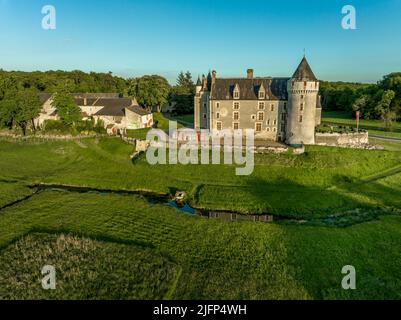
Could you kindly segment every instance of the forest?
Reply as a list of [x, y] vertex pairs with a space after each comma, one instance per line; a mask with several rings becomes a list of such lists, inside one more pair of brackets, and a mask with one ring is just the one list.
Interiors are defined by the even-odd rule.
[[387, 74], [383, 79], [376, 84], [367, 84], [343, 82], [332, 82], [322, 81], [320, 87], [323, 109], [327, 111], [346, 111], [355, 114], [356, 111], [360, 111], [361, 117], [367, 120], [374, 119], [385, 121], [386, 126], [391, 127], [394, 122], [401, 119], [401, 72]]

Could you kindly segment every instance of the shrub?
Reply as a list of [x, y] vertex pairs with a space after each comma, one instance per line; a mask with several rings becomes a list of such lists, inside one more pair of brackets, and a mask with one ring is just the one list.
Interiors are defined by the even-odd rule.
[[71, 127], [70, 127], [62, 122], [57, 120], [46, 120], [44, 124], [44, 130], [46, 133], [53, 132], [62, 133], [64, 134], [71, 133]]

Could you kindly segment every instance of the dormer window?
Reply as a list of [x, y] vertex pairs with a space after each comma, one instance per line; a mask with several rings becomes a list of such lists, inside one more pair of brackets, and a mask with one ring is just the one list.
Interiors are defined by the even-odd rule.
[[266, 97], [266, 92], [264, 87], [263, 84], [262, 84], [259, 89], [258, 96], [259, 99], [265, 99]]
[[237, 84], [236, 83], [233, 94], [234, 99], [240, 99], [240, 94], [239, 85]]

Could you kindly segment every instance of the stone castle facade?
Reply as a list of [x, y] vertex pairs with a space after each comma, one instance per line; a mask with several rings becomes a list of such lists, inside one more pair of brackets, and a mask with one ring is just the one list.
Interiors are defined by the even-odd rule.
[[219, 79], [215, 70], [207, 76], [199, 79], [196, 85], [195, 106], [195, 129], [223, 130], [228, 129], [234, 130], [255, 129], [255, 139], [277, 141], [286, 143], [290, 145], [315, 144], [315, 129], [321, 122], [321, 109], [319, 93], [319, 83], [307, 61], [304, 57], [293, 76], [289, 78], [254, 77], [252, 68], [248, 70], [246, 78], [231, 78]]

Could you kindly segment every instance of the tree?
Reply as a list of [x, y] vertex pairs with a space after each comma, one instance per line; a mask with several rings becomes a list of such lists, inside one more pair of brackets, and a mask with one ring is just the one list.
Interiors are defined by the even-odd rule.
[[14, 125], [19, 126], [22, 130], [24, 135], [26, 135], [26, 130], [30, 122], [34, 131], [35, 130], [34, 119], [38, 117], [41, 109], [41, 104], [38, 95], [33, 91], [29, 89], [17, 91], [11, 91], [7, 93], [5, 97], [0, 103], [0, 121], [2, 125], [12, 129]]
[[173, 113], [177, 115], [188, 114], [193, 113], [194, 107], [195, 84], [194, 84], [191, 73], [188, 70], [186, 73], [180, 72], [177, 79], [177, 85], [173, 87], [172, 92], [169, 99], [170, 103], [174, 103], [175, 104]]
[[130, 82], [128, 93], [131, 96], [135, 97], [138, 103], [146, 108], [147, 108], [150, 112], [152, 108], [157, 107], [158, 111], [160, 112], [163, 105], [167, 103], [168, 99], [171, 89], [171, 87], [166, 79], [160, 76], [153, 75], [151, 76], [144, 76], [140, 78], [132, 79], [128, 82]]
[[180, 72], [177, 79], [177, 84], [174, 88], [174, 93], [177, 94], [194, 94], [195, 92], [195, 85], [191, 74], [188, 70], [186, 73]]
[[81, 116], [81, 111], [75, 102], [74, 98], [69, 94], [65, 91], [59, 91], [54, 97], [52, 102], [52, 106], [57, 109], [57, 112], [62, 122], [67, 125], [71, 127], [75, 125], [76, 123], [81, 121], [82, 117]]
[[395, 92], [391, 90], [387, 90], [383, 92], [381, 99], [377, 105], [375, 109], [376, 111], [380, 116], [384, 122], [386, 129], [390, 129], [392, 125], [392, 123], [396, 118], [396, 114], [391, 108], [391, 104], [395, 96]]
[[368, 104], [369, 100], [369, 96], [367, 95], [363, 95], [356, 99], [352, 106], [353, 110], [354, 111], [358, 111], [363, 115], [365, 114], [365, 110]]
[[18, 91], [16, 102], [17, 100], [17, 108], [14, 121], [23, 131], [24, 136], [29, 123], [31, 123], [34, 131], [36, 130], [34, 122], [34, 119], [38, 117], [40, 113], [41, 109], [41, 103], [37, 94], [32, 90]]
[[391, 105], [391, 109], [396, 113], [398, 118], [401, 119], [401, 72], [397, 72], [399, 73], [392, 73], [388, 75], [384, 76], [383, 80], [379, 83], [379, 87], [380, 87], [385, 90], [391, 90], [395, 92], [395, 97], [392, 101]]
[[5, 127], [11, 130], [13, 127], [16, 109], [16, 102], [11, 99], [5, 99], [0, 101], [0, 127]]

